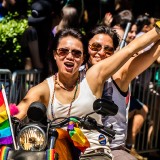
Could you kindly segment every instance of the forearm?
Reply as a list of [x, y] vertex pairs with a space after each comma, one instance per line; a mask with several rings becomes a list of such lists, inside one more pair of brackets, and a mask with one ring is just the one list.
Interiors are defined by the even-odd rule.
[[157, 63], [160, 64], [160, 55], [157, 59]]
[[125, 78], [122, 78], [123, 82], [124, 80], [124, 86], [128, 80], [128, 82], [130, 82], [137, 76], [143, 72], [145, 70], [152, 64], [154, 63], [156, 59], [160, 56], [160, 40], [158, 40], [151, 48], [151, 49], [143, 53], [136, 57], [132, 58], [125, 64], [123, 68], [125, 68], [122, 70], [125, 70], [125, 74], [123, 74]]
[[156, 41], [160, 38], [160, 33], [159, 35], [154, 27], [152, 30], [135, 39], [125, 47], [120, 50], [112, 56], [100, 62], [99, 65], [101, 65], [101, 67], [100, 71], [102, 75], [103, 79], [107, 79], [108, 78], [116, 72], [121, 67], [135, 54], [139, 51], [141, 50], [150, 44]]
[[129, 43], [127, 47], [131, 47], [129, 48], [135, 53], [137, 53], [148, 46], [149, 45], [158, 40], [159, 38], [160, 40], [160, 33], [157, 32], [155, 28], [153, 28], [153, 29], [142, 35], [143, 36], [138, 37], [131, 42]]

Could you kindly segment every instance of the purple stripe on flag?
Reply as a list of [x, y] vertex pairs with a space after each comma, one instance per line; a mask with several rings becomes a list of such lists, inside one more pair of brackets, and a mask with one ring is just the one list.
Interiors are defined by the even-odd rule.
[[0, 144], [12, 144], [13, 142], [12, 136], [7, 136], [9, 137], [0, 138]]

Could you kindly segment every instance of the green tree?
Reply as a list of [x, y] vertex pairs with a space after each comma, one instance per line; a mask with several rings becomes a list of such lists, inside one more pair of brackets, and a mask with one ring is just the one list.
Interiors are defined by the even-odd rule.
[[27, 19], [20, 19], [16, 17], [18, 17], [18, 13], [14, 13], [14, 14], [9, 13], [0, 23], [0, 68], [7, 68], [13, 71], [14, 70], [23, 68], [24, 64], [24, 56], [22, 52], [21, 44], [21, 40], [23, 33], [28, 26], [28, 22]]

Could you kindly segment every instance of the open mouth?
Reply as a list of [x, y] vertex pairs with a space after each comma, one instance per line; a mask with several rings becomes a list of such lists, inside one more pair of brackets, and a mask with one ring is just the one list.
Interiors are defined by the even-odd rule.
[[67, 71], [72, 71], [74, 66], [74, 63], [66, 62], [64, 64]]

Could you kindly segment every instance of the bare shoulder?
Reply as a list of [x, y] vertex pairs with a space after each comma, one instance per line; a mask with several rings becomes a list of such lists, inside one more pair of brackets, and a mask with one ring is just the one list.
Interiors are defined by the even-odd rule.
[[33, 98], [34, 96], [34, 99], [39, 100], [39, 101], [44, 102], [48, 101], [49, 93], [50, 95], [48, 84], [46, 80], [44, 80], [44, 81], [37, 85], [31, 88], [28, 92], [26, 96], [26, 98], [30, 97], [28, 98]]
[[43, 81], [43, 82], [31, 88], [26, 95], [22, 100], [17, 106], [19, 110], [19, 112], [16, 116], [17, 118], [22, 119], [25, 117], [27, 112], [28, 108], [32, 102], [38, 101], [42, 103], [47, 106], [48, 105], [49, 97], [50, 91], [49, 93], [49, 88], [47, 82], [48, 81]]

